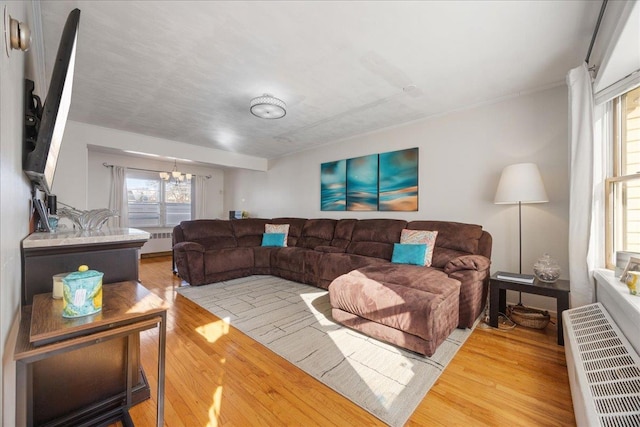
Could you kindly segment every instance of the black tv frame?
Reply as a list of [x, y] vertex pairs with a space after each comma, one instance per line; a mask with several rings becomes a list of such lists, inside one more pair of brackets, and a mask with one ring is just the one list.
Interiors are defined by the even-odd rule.
[[50, 194], [65, 126], [70, 108], [77, 39], [79, 26], [80, 10], [76, 8], [70, 12], [64, 27], [59, 45], [48, 91], [43, 107], [40, 107], [40, 101], [38, 97], [33, 95], [33, 82], [26, 80], [25, 85], [25, 124], [23, 150], [23, 170], [32, 182], [34, 187]]

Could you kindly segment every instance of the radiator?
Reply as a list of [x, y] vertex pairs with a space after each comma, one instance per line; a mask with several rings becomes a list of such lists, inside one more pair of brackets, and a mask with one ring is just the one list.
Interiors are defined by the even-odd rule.
[[621, 426], [625, 427], [640, 426], [640, 358], [601, 303], [595, 303], [563, 312], [565, 351], [572, 397], [577, 426]]
[[172, 238], [172, 232], [154, 232], [150, 233], [150, 239], [168, 239]]
[[172, 232], [154, 231], [150, 233], [150, 238], [141, 249], [141, 254], [156, 253], [167, 252], [171, 251], [172, 247]]

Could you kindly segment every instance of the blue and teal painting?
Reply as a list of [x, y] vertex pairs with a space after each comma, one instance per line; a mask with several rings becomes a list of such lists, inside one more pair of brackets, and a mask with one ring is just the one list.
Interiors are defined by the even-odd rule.
[[352, 211], [374, 211], [378, 210], [378, 154], [347, 159], [347, 193], [346, 202], [347, 210]]
[[335, 161], [321, 164], [321, 211], [346, 211], [346, 160]]
[[380, 175], [379, 188], [379, 211], [418, 211], [418, 148], [403, 150], [379, 154], [379, 171]]

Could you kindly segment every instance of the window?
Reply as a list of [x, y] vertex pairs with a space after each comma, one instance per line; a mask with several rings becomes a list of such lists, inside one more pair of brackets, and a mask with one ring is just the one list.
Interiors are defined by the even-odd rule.
[[611, 268], [615, 267], [615, 252], [620, 251], [640, 252], [640, 86], [618, 97], [613, 100], [613, 139], [613, 151], [612, 176], [606, 180], [606, 251], [607, 267]]
[[192, 182], [183, 181], [179, 182], [162, 180], [156, 173], [148, 172], [128, 171], [126, 178], [128, 201], [128, 212], [129, 226], [141, 228], [150, 227], [173, 227], [182, 221], [192, 219]]

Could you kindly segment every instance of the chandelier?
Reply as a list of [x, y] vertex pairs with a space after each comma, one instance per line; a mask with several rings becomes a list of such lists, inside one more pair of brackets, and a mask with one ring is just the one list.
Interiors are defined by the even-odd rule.
[[172, 172], [159, 172], [159, 176], [165, 181], [172, 181], [179, 185], [182, 182], [190, 182], [192, 177], [192, 173], [183, 173], [177, 170], [177, 163], [174, 159], [174, 166]]
[[285, 102], [268, 94], [264, 94], [263, 96], [253, 98], [250, 103], [250, 112], [257, 117], [265, 119], [278, 119], [284, 117], [286, 114], [286, 106]]

